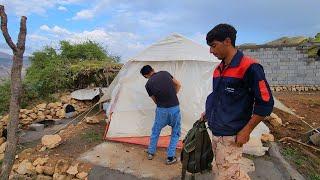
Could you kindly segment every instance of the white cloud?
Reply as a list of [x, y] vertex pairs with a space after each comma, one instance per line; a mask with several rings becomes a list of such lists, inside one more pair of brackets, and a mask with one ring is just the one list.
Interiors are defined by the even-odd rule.
[[19, 16], [25, 15], [26, 16], [30, 14], [46, 15], [47, 10], [56, 6], [59, 6], [65, 4], [70, 4], [77, 3], [84, 0], [28, 0], [28, 2], [20, 0], [0, 0], [0, 4], [4, 5], [8, 13], [14, 13]]
[[57, 0], [57, 3], [63, 5], [67, 5], [76, 3], [84, 1], [85, 0]]
[[92, 19], [94, 16], [94, 12], [95, 14], [94, 10], [82, 10], [78, 12], [77, 11], [76, 16], [72, 17], [72, 20], [77, 20], [88, 19]]
[[58, 9], [58, 10], [62, 11], [66, 11], [65, 12], [69, 10], [67, 8], [63, 6], [59, 6]]
[[46, 44], [51, 43], [55, 48], [60, 40], [66, 40], [72, 43], [79, 43], [84, 42], [90, 40], [96, 42], [100, 44], [104, 47], [107, 47], [108, 52], [112, 54], [121, 56], [124, 60], [142, 50], [146, 46], [142, 42], [143, 38], [133, 33], [128, 32], [124, 32], [108, 31], [104, 29], [98, 28], [91, 30], [91, 31], [73, 32], [66, 29], [58, 26], [50, 27], [47, 25], [42, 25], [39, 29], [49, 34], [45, 36], [35, 35], [31, 35], [30, 40], [30, 44], [34, 44], [36, 42], [39, 44]]
[[15, 14], [19, 16], [24, 15], [28, 15], [34, 13], [43, 15], [46, 13], [46, 9], [51, 8], [55, 5], [55, 2], [46, 0], [45, 1], [39, 0], [30, 0], [30, 1], [26, 3], [25, 1], [17, 0], [9, 0], [11, 1], [5, 0], [1, 0], [0, 3], [4, 5], [8, 12], [9, 13], [14, 12]]
[[80, 20], [91, 19], [93, 18], [102, 11], [106, 9], [105, 8], [109, 5], [110, 0], [103, 0], [99, 1], [96, 5], [95, 3], [95, 6], [89, 9], [84, 9], [76, 13], [76, 14], [73, 18], [72, 16], [72, 20]]
[[43, 25], [39, 27], [41, 28], [40, 29], [45, 31], [49, 31], [50, 29], [47, 25]]
[[71, 32], [64, 28], [58, 27], [60, 26], [55, 26], [52, 28], [50, 28], [50, 27], [46, 25], [42, 25], [41, 27], [40, 25], [40, 29], [44, 31], [45, 31], [59, 35], [67, 35], [71, 34]]
[[49, 41], [49, 38], [47, 37], [35, 34], [30, 34], [32, 35], [29, 35], [26, 37], [30, 39], [28, 40], [35, 41]]
[[111, 32], [103, 30], [104, 29], [94, 29], [96, 30], [88, 31], [84, 31], [80, 33], [74, 33], [70, 36], [65, 39], [73, 43], [79, 43], [90, 40], [97, 42], [106, 47], [111, 54], [120, 55], [123, 59], [127, 59], [129, 57], [142, 50], [145, 46], [140, 42], [141, 38], [138, 36], [132, 33], [128, 32], [117, 32], [111, 31]]

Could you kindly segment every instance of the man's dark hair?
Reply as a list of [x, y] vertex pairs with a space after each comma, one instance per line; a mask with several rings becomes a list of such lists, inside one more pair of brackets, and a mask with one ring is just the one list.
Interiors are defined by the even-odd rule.
[[213, 29], [208, 32], [206, 37], [207, 43], [210, 47], [211, 45], [211, 44], [214, 40], [222, 42], [223, 41], [227, 38], [230, 38], [231, 40], [232, 45], [235, 47], [236, 35], [237, 32], [235, 28], [232, 26], [228, 24], [218, 24], [218, 25], [213, 28]]
[[144, 76], [148, 74], [153, 71], [153, 69], [150, 65], [146, 65], [141, 68], [140, 73]]

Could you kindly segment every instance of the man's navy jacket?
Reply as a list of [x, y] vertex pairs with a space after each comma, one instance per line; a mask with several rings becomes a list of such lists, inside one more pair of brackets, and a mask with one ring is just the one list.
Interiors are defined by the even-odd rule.
[[209, 127], [215, 136], [229, 136], [236, 135], [248, 122], [251, 119], [252, 113], [260, 116], [268, 116], [272, 111], [274, 103], [272, 94], [269, 86], [266, 80], [263, 67], [252, 58], [244, 56], [242, 52], [237, 51], [230, 64], [224, 68], [224, 62], [221, 62], [219, 66], [213, 71], [213, 92], [207, 97], [206, 104], [206, 117], [208, 120]]

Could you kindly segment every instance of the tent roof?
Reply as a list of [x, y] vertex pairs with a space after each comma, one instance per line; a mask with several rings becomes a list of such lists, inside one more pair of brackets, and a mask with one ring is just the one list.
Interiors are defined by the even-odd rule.
[[136, 56], [128, 60], [131, 61], [203, 61], [220, 62], [214, 56], [209, 53], [209, 48], [201, 45], [176, 33], [174, 33], [147, 48]]

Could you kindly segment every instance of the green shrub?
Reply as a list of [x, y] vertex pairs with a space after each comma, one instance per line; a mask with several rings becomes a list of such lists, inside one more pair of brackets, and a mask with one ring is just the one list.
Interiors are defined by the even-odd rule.
[[81, 43], [82, 44], [75, 44], [73, 45], [71, 44], [67, 41], [62, 41], [60, 42], [61, 50], [61, 56], [69, 60], [107, 60], [105, 59], [109, 58], [107, 52], [102, 46], [95, 42], [89, 40], [89, 41]]
[[32, 64], [27, 70], [26, 78], [25, 79], [25, 83], [27, 83], [28, 89], [34, 91], [41, 97], [45, 97], [50, 94], [69, 88], [70, 84], [70, 74], [68, 74], [68, 64], [63, 61], [59, 56], [55, 56], [48, 55], [44, 57], [42, 53], [40, 56], [34, 55], [31, 60]]
[[[109, 66], [122, 67], [115, 63], [120, 61], [120, 57], [109, 55], [105, 49], [100, 45], [92, 41], [84, 42], [80, 44], [71, 44], [66, 41], [60, 41], [60, 49], [59, 53], [53, 47], [46, 47], [42, 50], [34, 52], [30, 58], [31, 65], [27, 70], [25, 78], [23, 82], [21, 102], [21, 108], [25, 108], [35, 102], [40, 101], [54, 101], [52, 94], [80, 88], [84, 88], [93, 83], [96, 86], [103, 86], [108, 85], [104, 82], [107, 78], [110, 83], [116, 75], [113, 73], [107, 77], [104, 76], [104, 68]], [[8, 112], [10, 99], [10, 81], [4, 81], [0, 86], [0, 115], [6, 112]]]
[[5, 113], [8, 112], [9, 108], [10, 100], [10, 94], [11, 96], [10, 89], [10, 81], [5, 81], [1, 84], [0, 85], [0, 95], [1, 93], [0, 98], [0, 115]]

